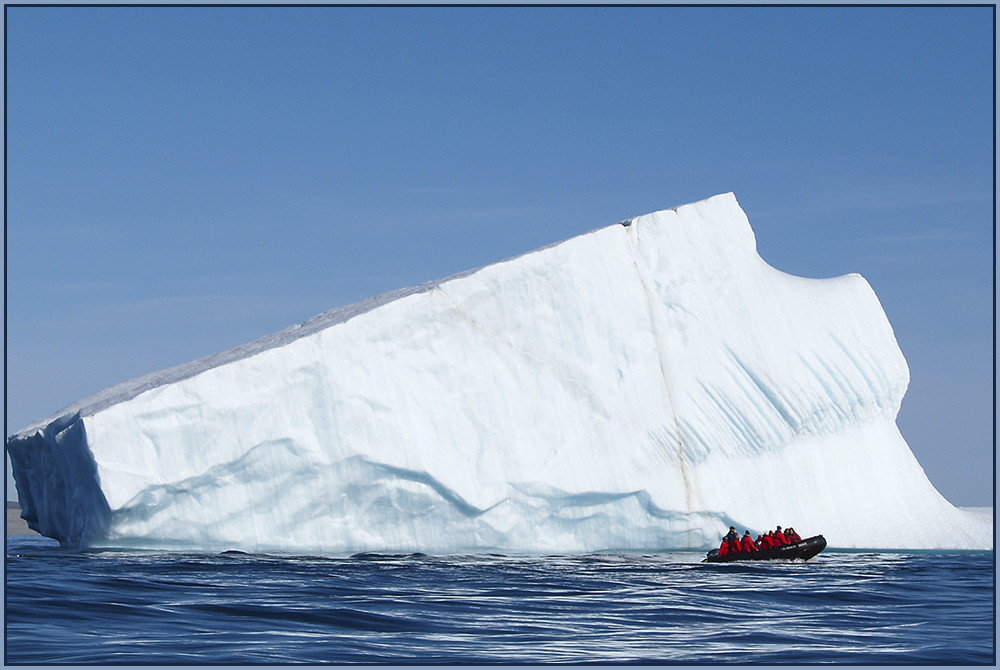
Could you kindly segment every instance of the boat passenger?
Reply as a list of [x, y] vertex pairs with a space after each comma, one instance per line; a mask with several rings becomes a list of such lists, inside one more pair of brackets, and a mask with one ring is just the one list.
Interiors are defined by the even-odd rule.
[[751, 537], [749, 531], [747, 530], [744, 535], [741, 541], [741, 547], [742, 551], [747, 552], [757, 551], [760, 549], [758, 547]]
[[736, 531], [734, 526], [730, 526], [729, 531], [724, 538], [724, 542], [725, 541], [739, 540], [739, 537]]
[[789, 544], [789, 542], [785, 535], [783, 534], [781, 526], [777, 526], [774, 535], [776, 546], [780, 546]]
[[769, 531], [768, 533], [763, 535], [760, 543], [761, 547], [767, 549], [771, 548], [775, 546], [774, 542], [773, 531]]
[[724, 539], [720, 545], [718, 552], [718, 556], [721, 557], [728, 555], [729, 551], [729, 542]]
[[791, 543], [795, 543], [803, 541], [802, 539], [796, 531], [792, 528], [786, 528], [785, 534]]

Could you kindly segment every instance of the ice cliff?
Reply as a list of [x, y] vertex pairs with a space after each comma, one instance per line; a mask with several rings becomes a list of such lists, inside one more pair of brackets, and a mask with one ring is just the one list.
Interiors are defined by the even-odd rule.
[[777, 272], [760, 258], [749, 222], [731, 193], [708, 200], [631, 219], [503, 262], [335, 310], [236, 349], [111, 387], [17, 433], [6, 440], [24, 516], [31, 527], [70, 546], [307, 552], [414, 551], [426, 552], [648, 550], [713, 547], [730, 524], [758, 531], [791, 524], [804, 536], [822, 532], [833, 547], [914, 548], [992, 548], [991, 522], [953, 507], [933, 488], [894, 424], [909, 373], [886, 316], [868, 283], [858, 274], [816, 281]]

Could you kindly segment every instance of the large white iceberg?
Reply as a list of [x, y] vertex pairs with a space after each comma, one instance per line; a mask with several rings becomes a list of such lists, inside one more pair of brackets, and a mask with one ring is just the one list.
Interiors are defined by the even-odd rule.
[[632, 219], [502, 262], [335, 310], [236, 349], [112, 387], [18, 432], [7, 441], [23, 514], [31, 527], [70, 546], [341, 553], [365, 550], [445, 552], [490, 551], [561, 552], [703, 548], [714, 545], [730, 524], [760, 532], [777, 524], [794, 526], [803, 536], [823, 533], [832, 547], [911, 548], [992, 548], [992, 520], [953, 507], [933, 488], [894, 423], [908, 380], [908, 369], [876, 295], [859, 274], [821, 280], [790, 277], [760, 259], [749, 222], [731, 193]]

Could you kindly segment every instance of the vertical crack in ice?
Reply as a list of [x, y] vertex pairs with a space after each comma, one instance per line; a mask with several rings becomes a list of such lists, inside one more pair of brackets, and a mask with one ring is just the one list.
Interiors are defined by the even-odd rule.
[[671, 391], [665, 358], [659, 344], [660, 340], [657, 330], [654, 309], [654, 296], [639, 264], [636, 248], [635, 232], [636, 227], [628, 224], [625, 228], [632, 260], [638, 278], [645, 294], [647, 310], [653, 339], [663, 383], [674, 424], [677, 438], [677, 456], [685, 490], [685, 504], [689, 513], [694, 511], [693, 488], [687, 463], [685, 441]]

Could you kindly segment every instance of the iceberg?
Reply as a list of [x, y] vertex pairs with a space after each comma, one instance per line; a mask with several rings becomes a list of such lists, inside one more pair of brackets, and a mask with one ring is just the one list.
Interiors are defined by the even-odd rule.
[[498, 263], [342, 307], [235, 349], [116, 385], [20, 430], [6, 440], [24, 518], [32, 528], [71, 547], [348, 553], [357, 551], [522, 552], [655, 551], [714, 547], [730, 524], [759, 533], [777, 524], [794, 526], [802, 535], [823, 533], [832, 548], [992, 548], [992, 517], [955, 508], [934, 489], [896, 427], [895, 420], [910, 375], [878, 297], [859, 274], [812, 280], [784, 274], [762, 261], [747, 217], [731, 193], [617, 223]]

